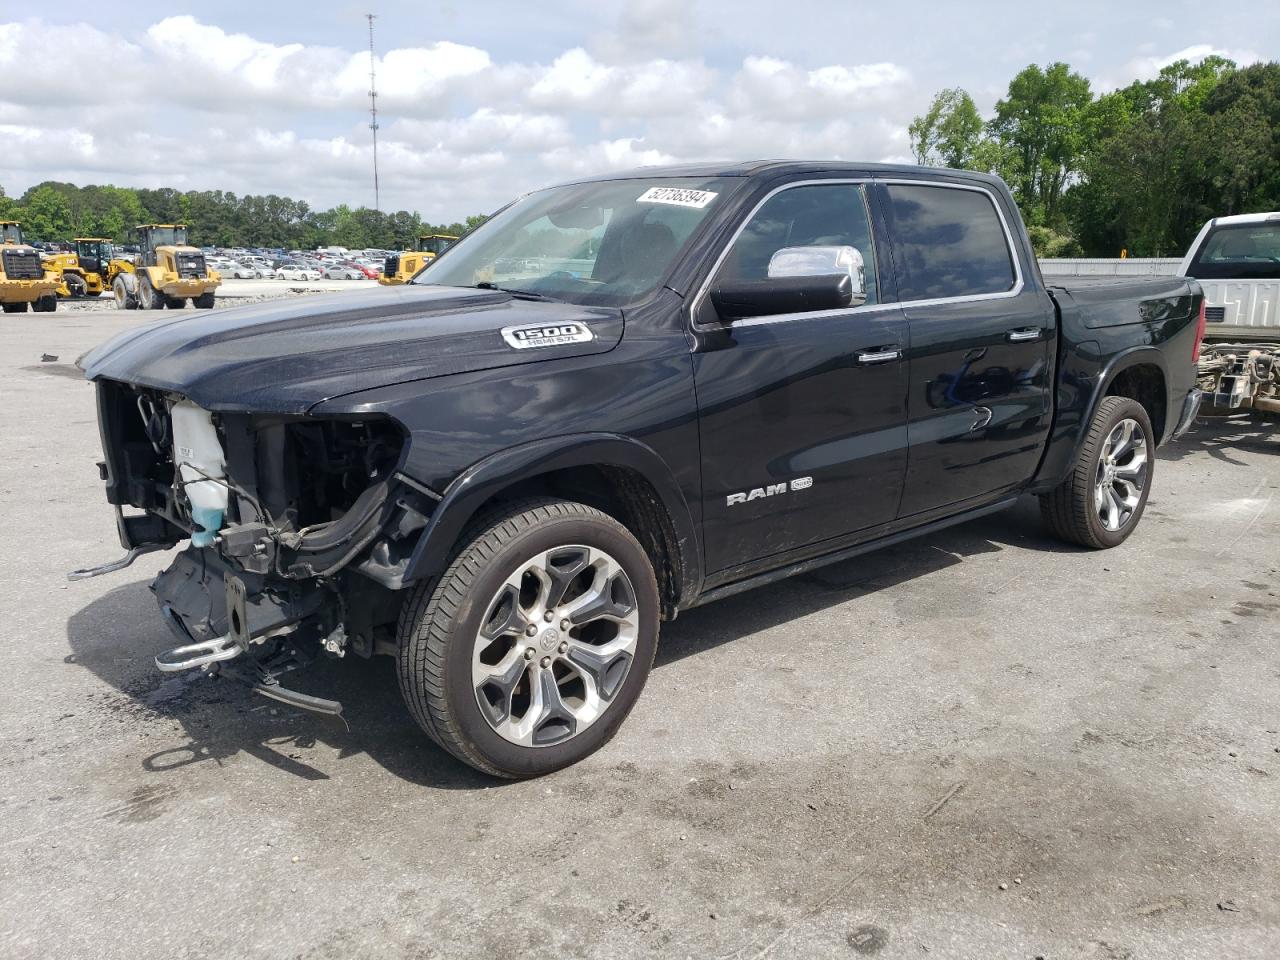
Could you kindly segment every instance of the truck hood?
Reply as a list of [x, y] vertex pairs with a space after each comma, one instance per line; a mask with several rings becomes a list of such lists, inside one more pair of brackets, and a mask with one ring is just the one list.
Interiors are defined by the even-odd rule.
[[[621, 339], [623, 324], [620, 310], [518, 299], [500, 291], [406, 284], [367, 292], [279, 300], [235, 309], [172, 315], [118, 334], [77, 361], [90, 380], [104, 378], [181, 393], [205, 409], [300, 414], [320, 402], [346, 394], [409, 381], [509, 365], [607, 352]], [[544, 327], [559, 327], [546, 338], [503, 336], [505, 328]]]

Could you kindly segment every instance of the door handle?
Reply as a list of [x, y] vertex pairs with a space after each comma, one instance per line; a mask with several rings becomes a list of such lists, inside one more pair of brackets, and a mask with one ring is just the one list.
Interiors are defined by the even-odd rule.
[[1024, 342], [1038, 340], [1042, 333], [1041, 328], [1034, 327], [1016, 329], [1008, 332], [1007, 337], [1008, 341], [1013, 342]]
[[902, 356], [901, 348], [887, 347], [871, 351], [861, 352], [857, 355], [857, 362], [861, 365], [870, 365], [883, 363], [898, 359]]

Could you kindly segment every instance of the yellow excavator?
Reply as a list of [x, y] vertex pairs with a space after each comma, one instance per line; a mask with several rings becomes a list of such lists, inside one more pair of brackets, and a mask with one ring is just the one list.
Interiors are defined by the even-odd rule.
[[110, 282], [118, 307], [125, 309], [183, 309], [189, 298], [196, 308], [207, 309], [214, 307], [216, 289], [221, 283], [220, 273], [208, 268], [203, 253], [187, 243], [187, 228], [185, 224], [147, 224], [137, 226], [141, 253], [137, 265], [126, 261], [111, 261], [123, 265]]
[[77, 238], [73, 240], [74, 249], [45, 256], [45, 267], [59, 275], [60, 283], [57, 292], [59, 297], [96, 297], [109, 290], [115, 277], [132, 266], [130, 261], [112, 258], [113, 247], [110, 238]]
[[20, 223], [16, 221], [0, 221], [0, 308], [5, 313], [25, 312], [29, 305], [34, 312], [51, 312], [56, 310], [58, 280], [55, 274], [47, 273], [39, 252], [25, 243]]
[[457, 240], [457, 236], [441, 234], [419, 236], [416, 250], [393, 255], [386, 260], [383, 273], [378, 282], [385, 285], [397, 285], [405, 283], [442, 253]]

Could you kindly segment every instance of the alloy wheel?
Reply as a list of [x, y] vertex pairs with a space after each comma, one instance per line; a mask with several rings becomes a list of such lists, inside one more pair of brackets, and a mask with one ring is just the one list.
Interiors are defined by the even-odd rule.
[[525, 747], [549, 746], [567, 741], [592, 725], [605, 713], [624, 682], [632, 663], [639, 636], [639, 607], [631, 580], [616, 559], [598, 548], [568, 544], [540, 553], [517, 567], [490, 600], [476, 636], [472, 658], [472, 684], [480, 710], [491, 727], [506, 740]]
[[1141, 503], [1149, 472], [1147, 437], [1136, 420], [1125, 419], [1117, 423], [1108, 434], [1098, 461], [1095, 479], [1095, 506], [1100, 522], [1107, 531], [1116, 532], [1124, 528], [1132, 519]]

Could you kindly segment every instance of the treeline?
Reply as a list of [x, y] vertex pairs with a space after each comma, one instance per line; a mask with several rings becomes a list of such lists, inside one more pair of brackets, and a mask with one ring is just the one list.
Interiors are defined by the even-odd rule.
[[484, 220], [484, 216], [469, 216], [465, 222], [435, 224], [426, 222], [416, 213], [405, 211], [386, 213], [343, 205], [317, 212], [304, 202], [274, 195], [240, 196], [224, 191], [179, 191], [171, 188], [139, 189], [104, 186], [78, 187], [72, 184], [49, 181], [33, 187], [17, 198], [8, 198], [0, 186], [0, 220], [21, 220], [28, 241], [63, 241], [79, 236], [109, 237], [118, 242], [128, 242], [136, 225], [144, 223], [188, 223], [191, 243], [200, 246], [312, 249], [325, 246], [395, 249], [411, 246], [419, 235], [434, 233], [459, 235]]
[[1114, 256], [1165, 257], [1182, 255], [1203, 223], [1211, 217], [1280, 209], [1280, 62], [1240, 67], [1216, 55], [1194, 65], [1184, 60], [1169, 65], [1155, 78], [1095, 97], [1088, 80], [1062, 63], [1027, 67], [1013, 79], [991, 118], [982, 118], [968, 93], [958, 88], [940, 91], [927, 113], [914, 119], [908, 131], [917, 162], [998, 173], [1009, 183], [1041, 256]]

